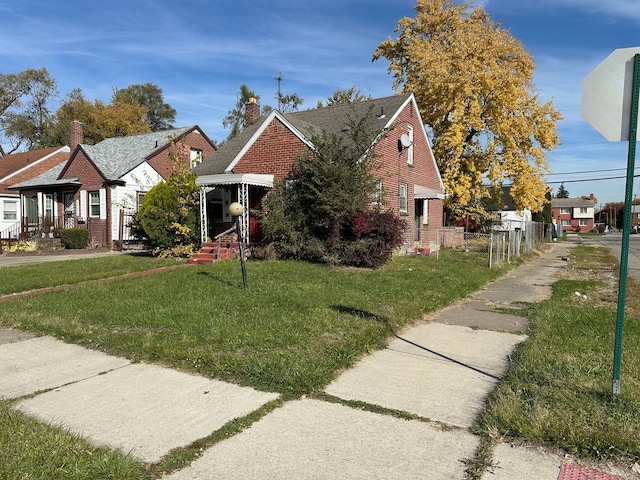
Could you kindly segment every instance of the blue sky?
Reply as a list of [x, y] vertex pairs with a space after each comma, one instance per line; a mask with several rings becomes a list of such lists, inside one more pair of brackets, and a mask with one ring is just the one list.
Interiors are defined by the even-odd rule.
[[[57, 81], [61, 98], [75, 88], [81, 88], [87, 98], [108, 102], [114, 88], [149, 82], [162, 88], [165, 100], [177, 110], [176, 126], [199, 125], [213, 140], [223, 140], [229, 132], [222, 127], [222, 119], [235, 104], [238, 87], [244, 83], [261, 96], [261, 103], [276, 106], [277, 75], [282, 75], [282, 93], [296, 93], [305, 100], [300, 109], [314, 108], [319, 100], [325, 101], [337, 87], [344, 89], [354, 86], [364, 94], [379, 97], [394, 94], [386, 60], [370, 61], [376, 46], [388, 37], [394, 38], [397, 21], [404, 16], [415, 16], [415, 0], [216, 0], [115, 0], [107, 2], [32, 0], [0, 0], [0, 72], [5, 74], [44, 66]], [[474, 3], [485, 7], [491, 17], [518, 38], [533, 56], [535, 64], [534, 81], [541, 102], [552, 100], [565, 118], [558, 124], [562, 145], [547, 156], [554, 174], [546, 178], [555, 192], [561, 180], [572, 197], [594, 193], [600, 203], [624, 200], [628, 142], [608, 142], [580, 116], [582, 80], [615, 49], [640, 46], [640, 2], [634, 0], [486, 0]], [[633, 193], [640, 195], [640, 188], [636, 180]], [[610, 177], [623, 177], [610, 180], [592, 180]]]

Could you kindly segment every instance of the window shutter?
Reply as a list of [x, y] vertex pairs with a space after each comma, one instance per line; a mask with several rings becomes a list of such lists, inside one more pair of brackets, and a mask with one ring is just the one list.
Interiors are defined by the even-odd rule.
[[87, 191], [85, 190], [81, 190], [80, 193], [80, 207], [78, 216], [82, 218], [87, 218], [89, 217], [89, 213], [87, 209]]
[[100, 204], [100, 219], [106, 219], [107, 217], [107, 211], [106, 192], [106, 188], [105, 190], [104, 188], [99, 190]]

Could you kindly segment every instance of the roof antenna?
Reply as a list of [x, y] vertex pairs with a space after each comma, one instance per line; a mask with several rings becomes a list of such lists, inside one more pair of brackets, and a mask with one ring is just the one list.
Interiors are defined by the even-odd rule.
[[274, 80], [276, 80], [278, 85], [277, 92], [278, 107], [278, 111], [281, 111], [281, 89], [280, 89], [282, 78], [282, 73], [281, 70], [278, 76], [274, 76]]

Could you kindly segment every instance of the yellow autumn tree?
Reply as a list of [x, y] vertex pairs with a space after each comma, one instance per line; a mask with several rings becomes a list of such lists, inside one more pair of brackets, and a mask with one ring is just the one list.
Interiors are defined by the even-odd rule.
[[390, 62], [388, 72], [394, 76], [394, 90], [414, 93], [423, 119], [431, 136], [433, 150], [446, 188], [448, 206], [455, 217], [468, 215], [478, 218], [485, 216], [485, 201], [494, 191], [497, 203], [503, 183], [511, 183], [511, 194], [518, 209], [529, 208], [533, 213], [542, 210], [548, 188], [544, 180], [548, 167], [545, 154], [558, 145], [556, 122], [562, 118], [550, 101], [541, 105], [532, 81], [533, 59], [520, 42], [498, 24], [492, 21], [484, 8], [468, 3], [455, 3], [451, 0], [418, 0], [415, 18], [401, 18], [395, 31], [399, 35], [395, 41], [390, 38], [378, 45], [373, 56], [374, 61], [384, 57]]

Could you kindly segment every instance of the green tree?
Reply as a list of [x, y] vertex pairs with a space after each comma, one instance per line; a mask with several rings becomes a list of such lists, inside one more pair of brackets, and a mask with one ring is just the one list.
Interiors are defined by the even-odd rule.
[[173, 128], [172, 124], [175, 120], [176, 114], [176, 110], [164, 101], [162, 89], [151, 83], [131, 85], [123, 89], [118, 89], [114, 87], [111, 104], [123, 103], [133, 105], [139, 105], [145, 110], [146, 121], [152, 131], [159, 131]]
[[38, 148], [51, 126], [52, 116], [48, 106], [50, 100], [57, 96], [57, 88], [55, 80], [50, 77], [45, 68], [37, 70], [29, 69], [22, 72], [11, 74], [0, 74], [0, 157], [14, 152], [24, 148], [29, 149]]
[[546, 223], [548, 224], [552, 223], [553, 217], [551, 206], [551, 192], [552, 191], [548, 190], [545, 195], [546, 202], [542, 210], [538, 212], [532, 213], [532, 220], [536, 222]]
[[371, 95], [367, 96], [363, 94], [353, 86], [348, 89], [344, 89], [336, 88], [332, 96], [328, 97], [325, 105], [322, 101], [318, 101], [317, 108], [320, 108], [337, 105], [349, 104], [372, 99]]
[[416, 18], [402, 18], [397, 25], [398, 39], [386, 39], [374, 50], [373, 61], [384, 57], [391, 63], [388, 70], [395, 78], [394, 89], [415, 93], [422, 118], [430, 133], [435, 158], [438, 163], [447, 194], [448, 207], [457, 217], [485, 215], [482, 199], [490, 194], [487, 182], [493, 192], [500, 192], [504, 181], [511, 183], [511, 194], [517, 209], [528, 208], [533, 212], [540, 211], [545, 203], [546, 184], [543, 178], [548, 171], [546, 153], [558, 145], [556, 123], [562, 116], [549, 101], [541, 105], [532, 82], [533, 59], [520, 42], [498, 24], [494, 23], [482, 7], [475, 8], [469, 3], [459, 3], [452, 0], [417, 0]]
[[297, 111], [299, 106], [303, 104], [303, 99], [299, 97], [298, 93], [288, 94], [283, 94], [277, 91], [276, 97], [281, 112], [285, 113], [295, 111]]
[[144, 237], [149, 247], [153, 249], [154, 254], [163, 257], [187, 257], [192, 255], [198, 242], [199, 222], [199, 190], [195, 182], [196, 177], [187, 166], [188, 152], [184, 144], [174, 144], [177, 152], [170, 151], [169, 155], [173, 163], [173, 169], [168, 179], [155, 185], [145, 196], [136, 217], [136, 222], [140, 235]]
[[49, 134], [42, 142], [43, 146], [55, 146], [64, 145], [69, 142], [69, 130], [72, 120], [79, 120], [83, 125], [83, 143], [90, 144], [95, 144], [107, 138], [126, 136], [149, 132], [150, 128], [145, 119], [145, 111], [142, 106], [122, 103], [105, 104], [98, 99], [93, 102], [86, 100], [80, 89], [75, 89], [67, 97], [56, 113], [56, 121]]
[[556, 198], [570, 198], [570, 194], [569, 193], [565, 188], [563, 182], [558, 189], [558, 190], [556, 194]]
[[[239, 89], [236, 104], [234, 109], [229, 110], [227, 116], [225, 116], [222, 122], [225, 128], [230, 128], [231, 130], [227, 138], [228, 141], [238, 135], [245, 127], [245, 107], [251, 98], [255, 98], [259, 104], [260, 97], [245, 84], [242, 84]], [[262, 113], [265, 113], [264, 108]]]
[[[401, 220], [388, 212], [374, 212], [370, 210], [372, 196], [376, 190], [372, 170], [376, 162], [376, 155], [370, 147], [379, 132], [371, 128], [371, 114], [362, 119], [349, 121], [346, 138], [325, 132], [318, 133], [312, 136], [313, 151], [302, 151], [286, 182], [278, 182], [265, 200], [265, 208], [268, 213], [262, 217], [261, 224], [267, 238], [281, 257], [318, 262], [339, 263], [362, 266], [376, 266], [385, 261], [400, 241], [403, 224]], [[375, 258], [370, 257], [372, 250], [376, 252]]]

